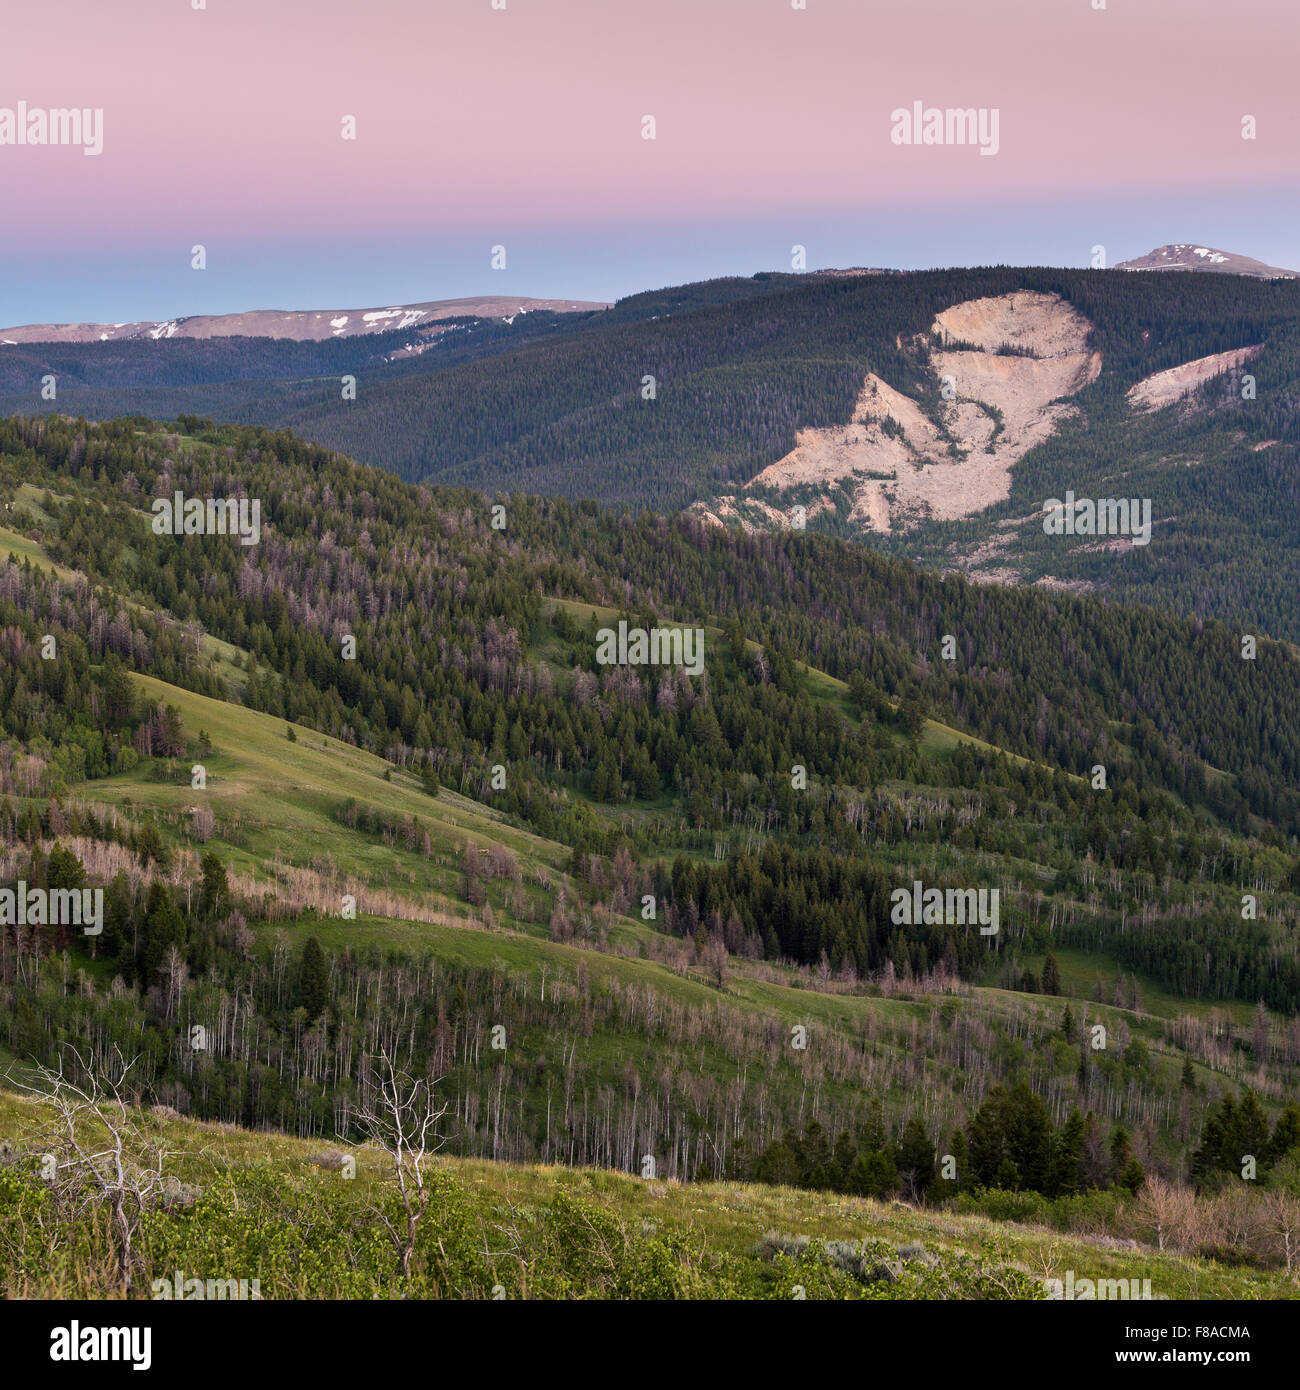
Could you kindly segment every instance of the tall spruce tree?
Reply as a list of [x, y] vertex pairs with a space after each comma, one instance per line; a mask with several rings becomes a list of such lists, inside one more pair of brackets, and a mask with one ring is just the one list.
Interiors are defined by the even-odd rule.
[[315, 1021], [324, 1010], [328, 997], [328, 965], [323, 951], [316, 937], [311, 935], [304, 944], [299, 983], [299, 1003], [306, 1013], [309, 1021]]

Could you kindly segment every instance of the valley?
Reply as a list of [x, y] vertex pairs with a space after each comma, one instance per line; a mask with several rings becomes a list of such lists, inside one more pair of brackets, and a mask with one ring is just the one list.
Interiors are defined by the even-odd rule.
[[[1171, 1288], [1276, 1290], [1280, 1257], [1262, 1194], [1239, 1193], [1208, 1116], [1258, 1132], [1265, 1188], [1285, 1194], [1300, 1067], [1296, 751], [1300, 660], [1274, 642], [1243, 663], [1231, 628], [1022, 589], [981, 590], [826, 535], [730, 531], [688, 517], [620, 519], [587, 504], [416, 486], [277, 432], [129, 421], [100, 426], [49, 418], [0, 423], [8, 562], [0, 586], [6, 649], [0, 843], [7, 881], [104, 887], [104, 932], [0, 933], [9, 1143], [24, 1153], [30, 1115], [14, 1097], [70, 1046], [134, 1051], [138, 1094], [171, 1123], [285, 1132], [314, 1147], [361, 1144], [376, 1062], [395, 1044], [439, 1082], [448, 1202], [475, 1173], [527, 1187], [562, 1226], [568, 1173], [600, 1208], [606, 1180], [577, 1170], [622, 1170], [682, 1192], [708, 1256], [645, 1251], [690, 1287], [758, 1297], [789, 1258], [828, 1296], [924, 1296], [920, 1267], [890, 1293], [811, 1239], [921, 1242], [965, 1296], [1040, 1296], [1065, 1247], [1077, 1275], [1127, 1277], [1104, 1243], [1136, 1241], [1148, 1271], [1154, 1182], [1197, 1193], [1172, 1236]], [[261, 536], [156, 532], [147, 498], [198, 497], [219, 477], [222, 493], [260, 501]], [[681, 662], [652, 663], [630, 634], [686, 632]], [[186, 1178], [217, 1202], [239, 1168], [215, 1159]], [[726, 1194], [745, 1190], [773, 1222], [774, 1245]], [[459, 1296], [487, 1296], [500, 1269], [457, 1273]], [[927, 1201], [901, 1226], [874, 1204], [898, 1194]], [[1222, 1261], [1234, 1220], [1252, 1254], [1239, 1273]], [[356, 1216], [315, 1179], [340, 1236]], [[991, 1218], [1011, 1243], [985, 1244]], [[629, 1221], [622, 1197], [601, 1220]]]

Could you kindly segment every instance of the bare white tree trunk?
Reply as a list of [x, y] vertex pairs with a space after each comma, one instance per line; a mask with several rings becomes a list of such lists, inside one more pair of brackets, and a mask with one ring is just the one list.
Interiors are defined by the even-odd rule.
[[395, 1067], [388, 1049], [380, 1049], [380, 1066], [372, 1070], [357, 1114], [367, 1138], [389, 1156], [403, 1208], [405, 1221], [395, 1225], [382, 1210], [374, 1209], [393, 1240], [402, 1276], [408, 1278], [419, 1224], [425, 1213], [429, 1195], [426, 1183], [428, 1158], [441, 1147], [444, 1138], [436, 1132], [436, 1125], [449, 1109], [447, 1102], [435, 1107], [433, 1089], [438, 1083], [415, 1079]]

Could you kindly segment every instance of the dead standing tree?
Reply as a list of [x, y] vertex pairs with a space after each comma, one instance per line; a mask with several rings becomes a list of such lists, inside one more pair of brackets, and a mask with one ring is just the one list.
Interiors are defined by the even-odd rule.
[[435, 1107], [434, 1089], [441, 1077], [432, 1081], [412, 1078], [409, 1074], [396, 1068], [388, 1051], [383, 1050], [379, 1067], [371, 1069], [366, 1095], [356, 1114], [369, 1141], [385, 1151], [391, 1162], [405, 1217], [404, 1231], [379, 1208], [373, 1208], [388, 1231], [397, 1253], [402, 1277], [408, 1277], [418, 1229], [428, 1204], [427, 1163], [445, 1139], [435, 1128], [450, 1107], [446, 1102]]
[[[185, 1197], [184, 1188], [173, 1178], [163, 1176], [163, 1166], [172, 1151], [154, 1134], [149, 1133], [134, 1117], [125, 1083], [135, 1059], [127, 1061], [115, 1047], [113, 1060], [100, 1068], [69, 1044], [56, 1069], [36, 1065], [36, 1082], [29, 1084], [10, 1076], [10, 1085], [36, 1098], [51, 1116], [28, 1140], [41, 1146], [41, 1175], [50, 1183], [56, 1209], [73, 1221], [97, 1206], [108, 1208], [110, 1238], [118, 1284], [124, 1294], [130, 1294], [139, 1260], [135, 1241], [146, 1210]], [[68, 1075], [64, 1063], [70, 1053], [78, 1080]]]

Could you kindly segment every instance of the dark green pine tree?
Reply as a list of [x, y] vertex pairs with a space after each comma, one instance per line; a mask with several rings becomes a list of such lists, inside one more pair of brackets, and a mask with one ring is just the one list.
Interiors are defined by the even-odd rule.
[[1049, 1185], [1052, 1195], [1071, 1195], [1081, 1192], [1085, 1185], [1085, 1142], [1086, 1128], [1083, 1114], [1075, 1107], [1054, 1136]]
[[1111, 1165], [1112, 1182], [1117, 1186], [1124, 1187], [1134, 1192], [1141, 1186], [1145, 1176], [1141, 1165], [1133, 1155], [1131, 1136], [1124, 1126], [1117, 1124], [1112, 1131], [1109, 1146]]
[[804, 1186], [814, 1189], [825, 1190], [833, 1189], [835, 1185], [832, 1149], [829, 1138], [818, 1121], [812, 1121], [804, 1135], [803, 1147], [800, 1156], [802, 1166], [801, 1179]]
[[141, 937], [143, 975], [147, 983], [156, 983], [171, 946], [183, 946], [186, 932], [184, 919], [165, 885], [156, 879], [150, 886], [146, 904], [145, 920]]
[[785, 1140], [777, 1140], [766, 1148], [760, 1156], [755, 1168], [755, 1182], [783, 1186], [798, 1186], [800, 1179], [800, 1168], [798, 1159]]
[[1049, 952], [1044, 962], [1042, 976], [1042, 993], [1050, 995], [1060, 995], [1060, 977], [1058, 964], [1053, 954]]
[[1225, 1096], [1218, 1107], [1211, 1105], [1206, 1112], [1199, 1145], [1192, 1157], [1191, 1169], [1194, 1182], [1199, 1187], [1218, 1185], [1223, 1169], [1231, 1163], [1230, 1155], [1236, 1123], [1235, 1100], [1230, 1094]]
[[995, 1173], [992, 1186], [998, 1189], [1008, 1191], [1018, 1191], [1022, 1185], [1020, 1175], [1013, 1160], [1009, 1156], [1002, 1159]]
[[1135, 1195], [1141, 1188], [1145, 1181], [1145, 1171], [1143, 1166], [1135, 1156], [1130, 1156], [1116, 1179], [1116, 1185], [1127, 1190]]
[[324, 953], [317, 939], [312, 935], [305, 943], [302, 960], [299, 990], [299, 1003], [310, 1021], [315, 1021], [324, 1009], [328, 998], [328, 967]]
[[[134, 944], [130, 934], [132, 919], [131, 889], [125, 871], [118, 871], [105, 893], [105, 908], [103, 936], [99, 944], [105, 954], [115, 955], [121, 954], [125, 966], [128, 955], [133, 969]], [[96, 944], [92, 942], [92, 953]]]
[[1007, 1127], [1007, 1148], [1023, 1186], [1029, 1190], [1046, 1191], [1049, 1183], [1052, 1152], [1052, 1121], [1045, 1104], [1023, 1081], [1012, 1089], [1009, 1098], [1009, 1119]]
[[209, 851], [204, 854], [200, 864], [201, 872], [200, 900], [201, 910], [208, 915], [216, 915], [227, 905], [229, 898], [229, 887], [225, 869], [221, 861], [215, 853]]
[[1005, 1158], [1009, 1161], [1007, 1152], [1008, 1102], [1005, 1090], [1000, 1085], [993, 1087], [968, 1124], [967, 1135], [969, 1146], [971, 1177], [974, 1183], [985, 1186], [998, 1186], [999, 1171]]
[[1275, 1164], [1294, 1151], [1300, 1149], [1300, 1107], [1291, 1102], [1278, 1119], [1268, 1146], [1267, 1157], [1270, 1164]]
[[1247, 1089], [1243, 1095], [1238, 1109], [1237, 1152], [1235, 1158], [1239, 1168], [1247, 1157], [1254, 1157], [1257, 1164], [1265, 1159], [1270, 1147], [1269, 1126], [1267, 1116], [1254, 1092]]
[[835, 1178], [835, 1189], [841, 1191], [846, 1190], [847, 1178], [852, 1169], [856, 1154], [856, 1148], [849, 1130], [842, 1130], [835, 1142], [832, 1161]]
[[970, 1164], [967, 1137], [963, 1129], [957, 1127], [952, 1134], [950, 1144], [951, 1156], [954, 1161], [955, 1175], [949, 1181], [958, 1191], [963, 1190], [968, 1186]]
[[917, 1200], [923, 1199], [935, 1176], [935, 1152], [934, 1145], [919, 1118], [910, 1117], [904, 1127], [899, 1148], [898, 1169], [913, 1198]]
[[893, 1155], [886, 1150], [860, 1152], [849, 1175], [847, 1187], [849, 1192], [855, 1195], [882, 1198], [896, 1196], [899, 1186], [899, 1174]]

